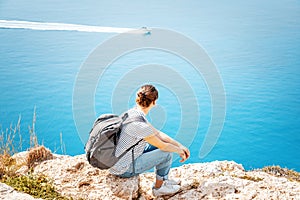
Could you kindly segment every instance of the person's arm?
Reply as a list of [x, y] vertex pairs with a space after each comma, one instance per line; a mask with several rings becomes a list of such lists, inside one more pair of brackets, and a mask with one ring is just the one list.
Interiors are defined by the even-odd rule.
[[185, 160], [189, 158], [190, 154], [189, 150], [185, 147], [165, 134], [153, 128], [154, 132], [154, 133], [149, 136], [145, 138], [144, 137], [145, 141], [154, 146], [155, 146], [163, 151], [172, 152], [179, 154], [182, 159], [180, 162], [184, 162]]
[[187, 148], [177, 141], [170, 137], [166, 134], [156, 129], [149, 123], [148, 123], [154, 131], [158, 133], [158, 138], [159, 136], [161, 140], [167, 143], [170, 143], [178, 147], [184, 151], [185, 152], [185, 156], [187, 160], [190, 156], [190, 152], [188, 148]]
[[189, 148], [187, 148], [177, 141], [172, 138], [166, 134], [162, 132], [157, 130], [158, 134], [158, 135], [161, 139], [162, 140], [168, 143], [170, 143], [178, 147], [184, 151], [186, 155], [185, 154], [187, 160], [190, 156], [190, 151], [187, 149]]
[[162, 140], [168, 143], [170, 143], [174, 145], [179, 147], [180, 148], [184, 146], [178, 142], [166, 134], [160, 131], [156, 130], [158, 133], [158, 135], [161, 139]]

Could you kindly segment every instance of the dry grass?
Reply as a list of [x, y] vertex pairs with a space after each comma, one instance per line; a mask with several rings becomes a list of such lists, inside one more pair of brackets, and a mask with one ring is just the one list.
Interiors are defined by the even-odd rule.
[[[11, 157], [11, 156], [19, 150], [22, 146], [22, 139], [20, 131], [21, 116], [20, 118], [20, 115], [17, 123], [14, 127], [11, 123], [10, 127], [3, 130], [1, 126], [0, 143], [0, 181], [5, 175], [10, 176], [14, 176], [16, 171], [18, 170], [18, 166], [16, 164], [16, 160]], [[16, 144], [16, 138], [20, 139], [19, 140]]]
[[0, 179], [6, 175], [7, 176], [14, 176], [16, 171], [19, 168], [17, 168], [15, 159], [12, 158], [9, 154], [5, 153], [1, 155], [0, 156]]
[[198, 179], [194, 178], [191, 184], [191, 188], [196, 189], [200, 186], [200, 181]]
[[257, 182], [264, 180], [262, 179], [264, 178], [255, 177], [247, 175], [243, 175], [245, 176], [235, 176], [238, 178], [252, 181]]
[[32, 122], [32, 126], [28, 126], [30, 139], [30, 148], [31, 148], [39, 146], [37, 137], [35, 129], [36, 119], [36, 109], [34, 106], [34, 110]]
[[269, 174], [279, 177], [284, 177], [292, 181], [296, 181], [300, 182], [300, 173], [293, 170], [288, 169], [286, 168], [282, 168], [279, 166], [267, 166], [263, 168], [262, 167], [262, 172], [263, 171]]
[[47, 149], [43, 146], [38, 146], [29, 150], [29, 151], [26, 158], [26, 164], [29, 169], [35, 166], [35, 164], [43, 161], [48, 160], [53, 158], [53, 156], [50, 150]]
[[[65, 200], [70, 199], [60, 195], [55, 189], [50, 180], [42, 174], [34, 175], [31, 172], [25, 175], [17, 173], [18, 169], [23, 165], [17, 165], [15, 159], [10, 155], [8, 153], [0, 155], [0, 181], [12, 187], [18, 191], [24, 192], [31, 195], [36, 198], [49, 199], [60, 199]], [[51, 152], [43, 146], [39, 146], [31, 149], [27, 154], [25, 160], [25, 164], [29, 169], [33, 167], [38, 162], [45, 161], [43, 160], [51, 159], [53, 156]]]
[[19, 116], [18, 121], [16, 125], [11, 124], [10, 127], [3, 130], [1, 126], [0, 127], [1, 131], [0, 138], [0, 154], [3, 155], [7, 155], [5, 154], [12, 155], [22, 149], [22, 138], [20, 130], [21, 118], [21, 116]]
[[14, 188], [15, 190], [24, 192], [29, 194], [37, 198], [48, 199], [70, 199], [60, 195], [60, 194], [56, 192], [51, 182], [48, 178], [42, 175], [33, 175], [30, 173], [23, 175], [16, 172], [23, 166], [27, 166], [29, 170], [34, 167], [36, 163], [53, 158], [52, 152], [43, 146], [39, 146], [37, 136], [35, 131], [36, 115], [36, 110], [34, 109], [32, 124], [29, 128], [30, 148], [25, 158], [22, 158], [22, 162], [18, 163], [16, 159], [11, 156], [23, 149], [22, 148], [22, 140], [20, 128], [21, 118], [20, 116], [18, 122], [15, 126], [12, 125], [8, 128], [3, 131], [1, 126], [0, 129], [1, 133], [0, 136], [0, 181]]

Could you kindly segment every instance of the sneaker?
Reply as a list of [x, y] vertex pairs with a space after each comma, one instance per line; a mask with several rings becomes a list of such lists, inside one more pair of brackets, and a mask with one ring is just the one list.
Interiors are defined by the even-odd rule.
[[159, 188], [155, 188], [153, 187], [152, 191], [154, 196], [156, 196], [171, 195], [176, 193], [180, 190], [180, 186], [178, 185], [169, 185], [165, 183], [167, 182], [164, 182], [162, 186]]
[[164, 181], [166, 183], [164, 184], [171, 185], [178, 185], [182, 182], [180, 180], [168, 179]]

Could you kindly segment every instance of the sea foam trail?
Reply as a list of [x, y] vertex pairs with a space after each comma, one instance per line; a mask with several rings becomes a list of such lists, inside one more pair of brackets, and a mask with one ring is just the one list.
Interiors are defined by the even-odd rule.
[[108, 27], [96, 26], [83, 25], [75, 24], [58, 23], [38, 22], [25, 21], [9, 20], [0, 20], [0, 28], [21, 29], [42, 30], [53, 30], [70, 31], [91, 32], [112, 33], [121, 33], [131, 31], [137, 29], [125, 28]]

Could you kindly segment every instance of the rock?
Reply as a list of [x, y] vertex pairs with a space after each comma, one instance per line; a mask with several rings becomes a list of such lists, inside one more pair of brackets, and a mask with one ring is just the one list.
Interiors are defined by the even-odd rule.
[[65, 196], [71, 197], [74, 199], [109, 199], [138, 199], [142, 200], [159, 199], [169, 199], [173, 200], [182, 199], [275, 199], [300, 199], [300, 182], [291, 181], [283, 177], [276, 177], [261, 171], [245, 171], [243, 166], [232, 161], [218, 161], [207, 163], [203, 163], [187, 164], [176, 168], [172, 168], [170, 172], [170, 178], [180, 180], [181, 182], [181, 190], [175, 195], [156, 198], [152, 195], [152, 187], [155, 177], [154, 173], [145, 173], [133, 178], [120, 178], [109, 174], [107, 170], [100, 170], [91, 166], [86, 160], [85, 155], [73, 156], [64, 156], [54, 155], [52, 159], [44, 161], [36, 165], [34, 169], [34, 173], [39, 174], [44, 174], [53, 180], [53, 183], [58, 192]]
[[79, 156], [72, 157], [70, 156], [66, 156], [55, 159], [49, 160], [43, 162], [39, 165], [34, 168], [34, 173], [43, 174], [49, 177], [54, 180], [54, 185], [57, 189], [58, 192], [65, 196], [69, 196], [75, 199], [81, 199], [79, 198], [88, 199], [132, 199], [138, 197], [139, 184], [138, 177], [135, 177], [127, 179], [119, 178], [110, 174], [109, 174], [107, 170], [100, 170], [91, 166], [86, 160], [84, 154]]

